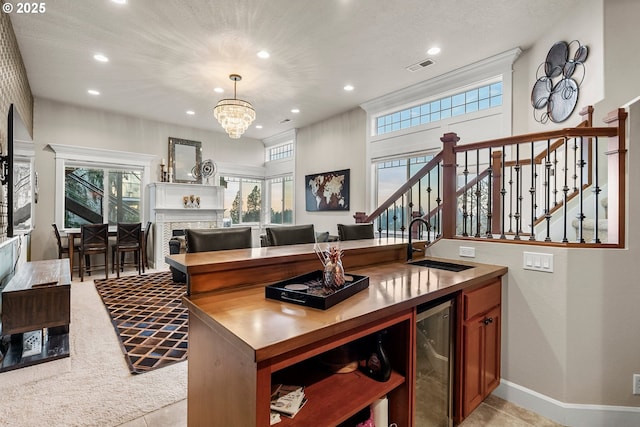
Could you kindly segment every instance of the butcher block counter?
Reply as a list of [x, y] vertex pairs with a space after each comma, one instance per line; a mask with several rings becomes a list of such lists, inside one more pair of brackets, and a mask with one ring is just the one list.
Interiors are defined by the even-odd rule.
[[[417, 306], [451, 297], [465, 305], [462, 294], [494, 284], [499, 293], [500, 279], [507, 271], [506, 267], [457, 261], [473, 268], [456, 272], [410, 264], [405, 261], [407, 241], [398, 238], [340, 242], [346, 274], [368, 276], [368, 287], [325, 311], [265, 298], [264, 286], [322, 268], [311, 244], [175, 255], [167, 257], [167, 263], [187, 274], [188, 293], [183, 300], [190, 313], [189, 337], [188, 422], [190, 426], [269, 426], [271, 384], [287, 382], [306, 385], [307, 404], [293, 419], [283, 418], [278, 426], [334, 426], [342, 423], [377, 399], [386, 395], [389, 400], [389, 420], [403, 426], [413, 426], [413, 397], [415, 369], [415, 316]], [[384, 329], [393, 369], [390, 381], [378, 382], [357, 371], [349, 374], [329, 374], [315, 368], [313, 361], [327, 351], [372, 335]], [[416, 247], [425, 243], [415, 242]]]

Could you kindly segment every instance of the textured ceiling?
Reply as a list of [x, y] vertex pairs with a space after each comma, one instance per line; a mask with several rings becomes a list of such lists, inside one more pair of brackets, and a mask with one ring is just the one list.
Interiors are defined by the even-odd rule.
[[[489, 0], [237, 0], [129, 0], [127, 5], [118, 5], [109, 0], [47, 0], [45, 14], [10, 14], [34, 96], [187, 126], [223, 132], [211, 113], [218, 100], [233, 96], [233, 84], [228, 77], [231, 73], [242, 74], [243, 80], [237, 84], [238, 97], [252, 103], [257, 111], [256, 124], [264, 125], [262, 130], [251, 128], [244, 135], [260, 139], [297, 127], [302, 127], [348, 110], [366, 101], [517, 47], [526, 49], [577, 4], [577, 0]], [[413, 73], [405, 68], [430, 56], [436, 64]], [[99, 52], [111, 58], [109, 63], [98, 63], [92, 57]], [[442, 47], [441, 54], [429, 56], [426, 52], [433, 44]], [[265, 60], [255, 56], [263, 48], [272, 56]], [[353, 92], [344, 92], [343, 86], [348, 83], [356, 86]], [[100, 90], [98, 97], [86, 94], [89, 88]], [[218, 85], [226, 90], [222, 96], [212, 90]], [[300, 114], [290, 113], [291, 108], [300, 108]], [[186, 115], [187, 110], [195, 111], [195, 116]]]

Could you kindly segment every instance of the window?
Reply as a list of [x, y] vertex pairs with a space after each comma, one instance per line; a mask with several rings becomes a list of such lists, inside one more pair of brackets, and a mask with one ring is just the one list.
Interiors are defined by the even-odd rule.
[[225, 187], [224, 194], [224, 201], [225, 217], [230, 218], [232, 224], [255, 223], [260, 223], [261, 208], [262, 180], [251, 178], [225, 176], [221, 178], [221, 185]]
[[[377, 207], [383, 203], [396, 191], [432, 159], [433, 155], [427, 155], [408, 158], [395, 159], [378, 162], [376, 166], [376, 178], [377, 198], [376, 203]], [[425, 213], [437, 206], [437, 194], [438, 178], [435, 171], [423, 178], [420, 188], [416, 186], [411, 193], [412, 210]], [[402, 224], [407, 225], [409, 213], [407, 208], [410, 201], [405, 199], [404, 203], [393, 205], [389, 211], [383, 213], [380, 218], [380, 226], [383, 231], [394, 229], [399, 232]]]
[[145, 189], [150, 182], [151, 170], [151, 162], [157, 159], [156, 155], [55, 144], [48, 145], [55, 152], [56, 170], [56, 188], [55, 221], [59, 227], [67, 229], [78, 229], [82, 224], [95, 223], [107, 223], [113, 226], [119, 222], [144, 222], [145, 218], [142, 209]]
[[32, 228], [32, 163], [30, 159], [24, 159], [16, 157], [14, 161], [13, 178], [14, 187], [13, 212], [13, 228], [14, 232], [27, 231]]
[[269, 223], [274, 224], [293, 224], [293, 180], [292, 176], [285, 176], [283, 177], [273, 178], [268, 180], [270, 211]]
[[84, 224], [107, 223], [113, 226], [119, 222], [141, 222], [141, 192], [142, 170], [128, 169], [122, 170], [103, 167], [99, 168], [86, 166], [66, 166], [65, 175], [64, 228], [77, 228]]
[[288, 143], [272, 147], [268, 149], [268, 156], [267, 160], [270, 161], [282, 159], [289, 158], [293, 156], [293, 142]]
[[376, 122], [376, 134], [379, 135], [436, 121], [502, 105], [503, 86], [501, 81], [448, 96], [396, 112], [377, 117]]

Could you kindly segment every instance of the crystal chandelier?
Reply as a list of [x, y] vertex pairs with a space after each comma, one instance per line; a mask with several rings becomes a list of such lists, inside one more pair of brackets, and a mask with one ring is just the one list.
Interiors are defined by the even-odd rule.
[[236, 99], [236, 83], [242, 79], [241, 75], [232, 74], [228, 77], [234, 82], [234, 99], [221, 99], [214, 108], [214, 116], [228, 134], [230, 138], [237, 139], [242, 135], [255, 119], [256, 115], [253, 107], [249, 102], [242, 100]]

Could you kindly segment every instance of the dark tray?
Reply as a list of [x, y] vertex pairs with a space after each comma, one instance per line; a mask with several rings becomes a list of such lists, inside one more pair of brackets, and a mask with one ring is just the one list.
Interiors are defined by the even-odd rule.
[[[344, 300], [369, 286], [369, 277], [345, 273], [346, 284], [343, 287], [336, 290], [326, 289], [322, 283], [323, 272], [319, 270], [313, 272], [285, 280], [265, 287], [265, 297], [271, 299], [277, 300], [319, 309], [327, 309]], [[298, 291], [285, 288], [286, 285], [300, 284], [309, 286], [308, 291]]]

